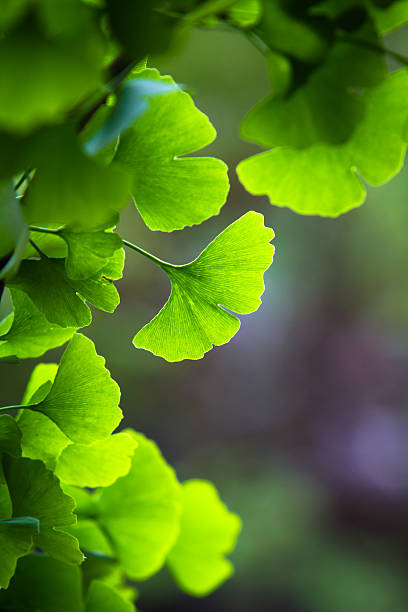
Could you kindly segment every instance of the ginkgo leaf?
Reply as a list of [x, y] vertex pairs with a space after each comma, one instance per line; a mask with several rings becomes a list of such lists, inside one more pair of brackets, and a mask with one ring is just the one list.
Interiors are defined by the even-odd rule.
[[19, 561], [15, 575], [8, 589], [0, 589], [0, 609], [17, 612], [83, 612], [82, 586], [81, 571], [79, 567], [61, 562], [42, 554], [30, 554]]
[[395, 175], [402, 166], [408, 140], [406, 125], [408, 118], [408, 107], [406, 103], [408, 92], [408, 71], [400, 70], [389, 75], [379, 86], [363, 93], [366, 109], [364, 119], [358, 124], [349, 141], [341, 145], [319, 144], [300, 150], [289, 147], [279, 147], [243, 160], [236, 169], [240, 180], [248, 191], [256, 195], [267, 194], [272, 204], [289, 207], [299, 213], [334, 217], [362, 204], [366, 195], [366, 190], [357, 173], [371, 185], [383, 184]]
[[69, 340], [76, 331], [77, 327], [61, 327], [48, 321], [45, 316], [35, 305], [26, 293], [17, 289], [9, 288], [14, 309], [0, 324], [2, 328], [0, 334], [0, 357], [15, 356], [20, 359], [40, 356], [50, 349], [60, 346]]
[[139, 434], [126, 430], [139, 444], [133, 456], [131, 468], [128, 474], [120, 478], [112, 485], [100, 490], [98, 522], [109, 536], [110, 543], [125, 573], [131, 578], [139, 580], [145, 579], [160, 569], [178, 534], [181, 507], [179, 501], [180, 487], [173, 469], [165, 461], [155, 443]]
[[72, 441], [84, 444], [88, 444], [108, 437], [117, 426], [122, 418], [122, 413], [119, 407], [120, 393], [118, 385], [111, 378], [109, 372], [104, 365], [105, 359], [97, 354], [93, 342], [81, 334], [75, 334], [65, 350], [60, 362], [54, 382], [47, 396], [40, 402], [26, 407], [39, 412], [52, 420]]
[[[288, 91], [284, 91], [278, 95], [273, 94], [255, 106], [244, 119], [241, 125], [241, 133], [244, 138], [267, 147], [288, 146], [303, 148], [318, 143], [340, 144], [347, 141], [358, 123], [362, 120], [365, 111], [364, 98], [356, 94], [355, 90], [375, 86], [385, 78], [387, 71], [384, 57], [375, 50], [364, 47], [356, 47], [347, 42], [338, 42], [332, 46], [322, 66], [314, 70], [305, 83]], [[358, 32], [356, 36], [362, 38], [375, 47], [378, 42], [378, 38], [371, 27]]]
[[16, 569], [18, 559], [28, 554], [33, 546], [33, 536], [38, 533], [39, 527], [38, 520], [31, 518], [25, 518], [21, 519], [0, 520], [0, 548], [1, 552], [0, 575], [0, 589], [7, 589]]
[[89, 325], [92, 319], [90, 309], [77, 294], [66, 275], [63, 260], [45, 257], [38, 260], [25, 260], [20, 267], [18, 274], [8, 282], [8, 286], [23, 291], [28, 295], [35, 305], [45, 316], [48, 321], [62, 327], [73, 327], [77, 328]]
[[4, 466], [4, 472], [12, 503], [13, 517], [26, 516], [31, 516], [39, 520], [39, 533], [32, 538], [35, 544], [55, 558], [70, 563], [78, 564], [82, 562], [84, 557], [79, 549], [77, 539], [62, 530], [65, 526], [76, 523], [76, 518], [72, 511], [75, 506], [75, 501], [61, 490], [58, 480], [53, 473], [46, 468], [42, 462], [24, 458], [15, 458], [7, 455], [3, 458]]
[[24, 260], [17, 275], [7, 282], [7, 286], [18, 289], [25, 292], [44, 315], [48, 321], [61, 327], [75, 327], [76, 329], [89, 325], [92, 319], [90, 308], [83, 302], [86, 300], [98, 308], [108, 312], [113, 312], [121, 300], [113, 283], [100, 275], [84, 280], [74, 280], [68, 277], [65, 270], [64, 261], [58, 258], [50, 258], [42, 257], [38, 260]]
[[234, 549], [241, 526], [241, 522], [238, 516], [230, 512], [219, 498], [217, 491], [210, 482], [199, 480], [190, 480], [182, 484], [182, 498], [183, 510], [181, 521], [180, 533], [167, 559], [167, 565], [182, 589], [195, 596], [205, 596], [216, 588], [232, 574], [234, 566], [224, 557]]
[[9, 184], [5, 186], [0, 186], [0, 259], [8, 255], [9, 257], [6, 264], [0, 268], [0, 279], [15, 272], [22, 257], [29, 237], [29, 231], [24, 219], [19, 200], [16, 195], [13, 185]]
[[103, 487], [111, 485], [118, 478], [127, 474], [130, 468], [132, 456], [137, 446], [137, 440], [125, 433], [117, 433], [105, 439], [97, 441], [89, 445], [77, 444], [71, 444], [64, 448], [57, 461], [55, 472], [59, 479], [65, 483], [82, 487]]
[[120, 237], [117, 233], [103, 231], [89, 232], [76, 232], [65, 228], [58, 233], [67, 243], [68, 251], [65, 263], [66, 271], [69, 278], [76, 280], [88, 279], [96, 275], [107, 265], [109, 260], [118, 249], [122, 248], [122, 241]]
[[[195, 107], [191, 98], [186, 92], [180, 91], [152, 99], [148, 109], [122, 136], [113, 164], [124, 168], [132, 177], [132, 196], [139, 211], [148, 227], [153, 230], [171, 231], [199, 223], [218, 213], [226, 199], [229, 188], [226, 165], [220, 160], [210, 157], [180, 157], [201, 149], [213, 141], [216, 135], [215, 130], [205, 115]], [[150, 78], [164, 83], [175, 84], [171, 77], [161, 77], [156, 70], [149, 69], [139, 74], [141, 79]], [[183, 124], [183, 130], [179, 129], [179, 124]]]
[[172, 288], [170, 298], [156, 317], [136, 334], [132, 342], [138, 348], [143, 348], [170, 361], [179, 361], [185, 359], [199, 359], [215, 345], [221, 345], [227, 343], [239, 329], [240, 324], [239, 319], [225, 309], [241, 314], [253, 313], [261, 304], [261, 296], [264, 290], [263, 274], [272, 263], [274, 248], [270, 243], [275, 233], [263, 225], [263, 215], [252, 211], [247, 213], [220, 233], [194, 261], [186, 265], [176, 266], [161, 262], [161, 266], [170, 277]]

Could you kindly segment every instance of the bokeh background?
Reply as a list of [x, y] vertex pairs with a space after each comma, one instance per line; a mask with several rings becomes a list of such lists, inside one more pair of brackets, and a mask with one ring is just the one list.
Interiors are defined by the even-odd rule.
[[[154, 438], [182, 480], [197, 477], [213, 480], [229, 507], [241, 515], [244, 527], [232, 559], [236, 568], [234, 577], [207, 599], [194, 599], [180, 592], [166, 571], [140, 586], [139, 607], [146, 612], [249, 612], [407, 612], [408, 601], [408, 167], [386, 186], [370, 190], [366, 204], [336, 220], [302, 217], [286, 209], [272, 207], [265, 198], [253, 198], [238, 184], [234, 169], [238, 161], [260, 149], [239, 139], [238, 124], [248, 109], [269, 90], [268, 77], [263, 57], [242, 37], [232, 32], [195, 31], [172, 56], [158, 59], [157, 66], [194, 94], [197, 105], [210, 116], [220, 136], [206, 151], [224, 159], [230, 167], [231, 194], [221, 214], [198, 227], [167, 235], [147, 231], [133, 206], [125, 212], [120, 228], [122, 235], [163, 258], [181, 264], [195, 257], [219, 231], [250, 208], [264, 213], [266, 224], [275, 229], [276, 258], [265, 279], [266, 285], [262, 308], [255, 314], [243, 317], [241, 331], [227, 346], [214, 349], [202, 361], [171, 364], [131, 346], [132, 335], [157, 312], [169, 293], [169, 283], [162, 271], [136, 253], [128, 252], [125, 278], [118, 283], [122, 303], [116, 316], [95, 312], [93, 326], [86, 330], [121, 387], [126, 423]], [[20, 365], [0, 366], [1, 404], [17, 403], [35, 360], [28, 360]], [[408, 31], [401, 30], [387, 39], [386, 45], [408, 55]], [[48, 353], [42, 361], [59, 360], [60, 350]], [[7, 295], [1, 304], [1, 315], [8, 311]]]

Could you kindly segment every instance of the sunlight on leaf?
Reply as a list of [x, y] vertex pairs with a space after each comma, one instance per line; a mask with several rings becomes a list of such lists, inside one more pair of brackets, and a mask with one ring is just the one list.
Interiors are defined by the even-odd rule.
[[[132, 177], [132, 196], [139, 211], [148, 227], [153, 230], [171, 231], [199, 223], [218, 213], [226, 199], [229, 188], [226, 165], [220, 160], [210, 157], [180, 157], [201, 149], [215, 140], [216, 132], [206, 116], [196, 108], [190, 96], [186, 92], [180, 91], [152, 99], [148, 110], [122, 135], [113, 165], [123, 167]], [[150, 69], [140, 73], [140, 78], [148, 78], [165, 83], [175, 85], [171, 77], [161, 77], [156, 70]], [[178, 128], [182, 123], [183, 129]]]
[[240, 218], [220, 233], [193, 262], [180, 266], [162, 263], [161, 267], [168, 273], [172, 286], [170, 298], [156, 317], [136, 334], [132, 342], [138, 348], [143, 348], [170, 361], [179, 361], [185, 359], [199, 359], [215, 345], [225, 344], [233, 337], [240, 327], [240, 320], [225, 309], [230, 310], [239, 314], [246, 314], [256, 311], [261, 303], [261, 296], [264, 290], [263, 274], [272, 263], [274, 248], [269, 242], [274, 236], [272, 229], [264, 227], [262, 215], [251, 211]]

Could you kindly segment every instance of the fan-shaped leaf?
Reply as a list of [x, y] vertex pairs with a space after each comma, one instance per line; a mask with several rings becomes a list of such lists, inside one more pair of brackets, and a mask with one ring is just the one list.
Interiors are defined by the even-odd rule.
[[108, 371], [104, 366], [105, 360], [96, 353], [93, 342], [81, 334], [75, 334], [62, 356], [54, 382], [47, 396], [38, 403], [26, 406], [45, 415], [53, 421], [71, 441], [87, 444], [107, 438], [119, 423], [122, 417], [122, 413], [119, 407], [120, 391], [116, 382], [112, 380]]
[[119, 479], [111, 486], [101, 490], [99, 501], [100, 512], [97, 520], [108, 534], [113, 549], [124, 571], [129, 577], [140, 580], [145, 579], [160, 569], [178, 534], [181, 507], [179, 502], [180, 488], [173, 469], [167, 465], [156, 445], [141, 434], [136, 434], [127, 430], [139, 444], [133, 456], [131, 469], [127, 475]]
[[156, 317], [138, 332], [132, 341], [137, 348], [143, 348], [170, 361], [178, 361], [184, 359], [199, 359], [215, 345], [220, 345], [229, 341], [239, 328], [240, 321], [226, 309], [242, 314], [250, 313], [256, 310], [261, 303], [260, 297], [264, 291], [263, 274], [272, 262], [274, 247], [269, 244], [274, 235], [273, 231], [263, 226], [263, 216], [254, 212], [249, 212], [228, 227], [191, 263], [179, 267], [161, 262], [161, 266], [170, 277], [172, 288], [170, 297], [166, 304]]
[[[114, 164], [123, 167], [132, 177], [132, 196], [139, 211], [148, 227], [153, 230], [171, 231], [199, 223], [218, 213], [226, 199], [229, 187], [226, 164], [212, 157], [179, 157], [203, 148], [214, 140], [216, 133], [207, 117], [195, 107], [191, 97], [181, 90], [168, 95], [152, 99], [148, 109], [121, 137]], [[174, 81], [169, 77], [160, 77], [157, 71], [151, 69], [140, 73], [140, 78], [147, 78], [173, 85]], [[183, 129], [178, 129], [182, 123]]]
[[248, 191], [256, 195], [267, 194], [272, 204], [280, 206], [288, 206], [301, 214], [316, 214], [334, 217], [363, 203], [366, 192], [357, 172], [371, 185], [379, 185], [387, 181], [399, 171], [402, 165], [407, 144], [406, 124], [408, 117], [408, 71], [401, 70], [391, 74], [377, 87], [365, 93], [366, 111], [364, 119], [359, 123], [349, 141], [339, 146], [320, 144], [300, 150], [289, 147], [280, 147], [257, 155], [241, 162], [237, 167], [238, 176]]
[[236, 540], [241, 528], [241, 522], [238, 516], [230, 512], [221, 501], [214, 486], [209, 482], [197, 480], [191, 480], [182, 484], [182, 499], [183, 509], [180, 532], [179, 536], [167, 559], [168, 566], [182, 589], [193, 595], [200, 596], [206, 595], [215, 589], [233, 573], [233, 565], [224, 557], [235, 548]]

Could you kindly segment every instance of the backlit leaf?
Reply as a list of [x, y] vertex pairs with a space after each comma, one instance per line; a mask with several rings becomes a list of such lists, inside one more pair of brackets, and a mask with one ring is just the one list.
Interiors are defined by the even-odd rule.
[[215, 589], [233, 573], [233, 565], [224, 557], [234, 549], [241, 526], [241, 522], [238, 516], [230, 512], [220, 500], [216, 489], [211, 483], [199, 480], [190, 480], [182, 484], [182, 498], [183, 510], [181, 521], [180, 534], [168, 557], [167, 562], [169, 568], [182, 589], [193, 595], [200, 596], [206, 595]]
[[131, 469], [127, 475], [120, 478], [112, 485], [101, 490], [99, 501], [99, 515], [97, 519], [109, 537], [113, 549], [125, 573], [131, 578], [141, 580], [145, 579], [160, 569], [178, 534], [181, 507], [179, 501], [180, 487], [173, 470], [165, 461], [156, 445], [142, 435], [126, 430], [137, 441], [138, 446], [133, 456]]
[[398, 172], [402, 166], [407, 144], [406, 124], [408, 117], [408, 71], [400, 70], [391, 74], [377, 87], [365, 92], [366, 111], [364, 119], [359, 123], [349, 141], [341, 145], [318, 144], [300, 151], [290, 147], [280, 147], [254, 156], [241, 162], [237, 169], [239, 178], [249, 192], [258, 195], [267, 194], [272, 204], [280, 206], [287, 206], [301, 214], [315, 214], [334, 217], [363, 203], [367, 192], [357, 173], [371, 185], [383, 184]]
[[68, 445], [59, 456], [55, 470], [56, 475], [65, 483], [82, 487], [103, 487], [111, 485], [117, 478], [128, 473], [131, 465], [131, 458], [138, 444], [132, 437], [125, 433], [117, 433], [105, 439], [97, 441], [89, 445], [75, 444]]
[[[215, 140], [216, 132], [206, 116], [196, 108], [190, 96], [186, 92], [180, 91], [152, 99], [148, 110], [122, 135], [113, 165], [123, 167], [132, 177], [132, 196], [139, 211], [148, 227], [153, 230], [171, 231], [199, 223], [218, 213], [226, 199], [229, 187], [226, 164], [212, 157], [180, 157], [201, 149]], [[140, 78], [158, 80], [164, 84], [175, 84], [171, 77], [161, 77], [157, 71], [151, 69], [140, 73]], [[183, 129], [178, 129], [182, 123]]]
[[119, 407], [120, 391], [116, 382], [112, 380], [108, 371], [104, 366], [105, 362], [104, 358], [96, 354], [93, 342], [81, 334], [75, 334], [62, 356], [54, 382], [47, 396], [39, 403], [30, 405], [30, 409], [40, 412], [50, 418], [62, 431], [65, 435], [75, 442], [86, 444], [107, 438], [119, 423], [122, 418], [122, 413]]
[[215, 345], [221, 345], [227, 343], [239, 329], [240, 324], [239, 319], [225, 309], [241, 314], [253, 313], [261, 304], [260, 297], [264, 291], [263, 274], [272, 263], [274, 247], [269, 244], [274, 235], [273, 231], [263, 226], [263, 215], [250, 211], [228, 227], [191, 263], [180, 266], [162, 263], [161, 267], [168, 273], [172, 286], [170, 298], [156, 317], [136, 334], [132, 342], [138, 348], [143, 348], [170, 361], [179, 361], [185, 359], [199, 359]]
[[87, 279], [96, 275], [107, 265], [108, 261], [118, 249], [122, 248], [122, 241], [120, 237], [117, 233], [103, 231], [91, 232], [75, 232], [66, 228], [58, 233], [66, 241], [68, 248], [68, 252], [65, 264], [68, 277], [76, 280]]

